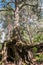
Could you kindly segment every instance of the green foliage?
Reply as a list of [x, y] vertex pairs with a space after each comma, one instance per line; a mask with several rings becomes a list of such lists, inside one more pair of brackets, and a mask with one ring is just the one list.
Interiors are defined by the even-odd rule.
[[25, 63], [23, 63], [23, 65], [28, 65]]
[[2, 48], [2, 44], [0, 44], [0, 51]]
[[33, 40], [33, 42], [39, 42], [43, 41], [43, 34], [36, 34]]
[[21, 27], [20, 31], [23, 42], [24, 40], [27, 44], [29, 41], [29, 35], [28, 35], [26, 30], [24, 29], [26, 28]]
[[32, 49], [33, 53], [35, 53], [39, 50], [35, 47]]
[[43, 61], [43, 54], [37, 54], [35, 57], [37, 61]]
[[11, 16], [13, 12], [12, 8], [10, 8], [12, 7], [8, 5], [7, 7], [6, 5], [6, 9], [10, 11], [7, 11], [6, 10], [5, 15], [10, 15]]

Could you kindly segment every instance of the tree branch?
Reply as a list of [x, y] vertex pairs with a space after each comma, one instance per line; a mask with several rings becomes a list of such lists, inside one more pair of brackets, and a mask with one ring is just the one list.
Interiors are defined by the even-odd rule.
[[20, 7], [19, 8], [20, 11], [23, 7], [29, 5], [27, 6], [35, 7], [35, 5], [25, 4], [24, 4]]
[[15, 12], [15, 10], [11, 9], [1, 9], [0, 12], [3, 11], [11, 11]]

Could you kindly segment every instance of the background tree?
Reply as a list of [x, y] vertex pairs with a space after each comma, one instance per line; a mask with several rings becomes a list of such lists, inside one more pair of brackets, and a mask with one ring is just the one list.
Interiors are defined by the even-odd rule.
[[[29, 58], [27, 57], [29, 52], [30, 53], [29, 56], [31, 55], [31, 53], [25, 49], [25, 47], [22, 47], [24, 43], [24, 45], [30, 45], [31, 44], [38, 40], [36, 40], [34, 41], [34, 39], [38, 38], [40, 40], [39, 38], [40, 36], [38, 35], [38, 37], [35, 37], [35, 35], [37, 34], [37, 31], [39, 31], [38, 23], [39, 24], [40, 15], [39, 17], [40, 9], [38, 5], [38, 0], [16, 0], [14, 1], [14, 0], [11, 0], [10, 2], [7, 2], [6, 4], [4, 4], [4, 8], [5, 8], [5, 10], [3, 9], [1, 10], [0, 11], [6, 11], [4, 15], [5, 15], [4, 18], [5, 18], [4, 22], [8, 22], [6, 23], [6, 29], [4, 28], [6, 32], [9, 32], [7, 33], [8, 37], [7, 40], [6, 40], [7, 42], [5, 42], [5, 44], [4, 44], [4, 53], [5, 53], [4, 56], [5, 56], [4, 61], [6, 61], [6, 58], [7, 58], [7, 50], [6, 50], [8, 48], [6, 47], [7, 44], [9, 45], [10, 43], [11, 47], [8, 47], [12, 49], [13, 53], [15, 53], [14, 55], [15, 56], [14, 59], [15, 61], [16, 61], [16, 64], [18, 62], [19, 58], [22, 58], [23, 60], [26, 63], [26, 60], [28, 62], [27, 64], [30, 62], [30, 63], [34, 63], [31, 61], [30, 60], [33, 60], [30, 58], [30, 60], [29, 60]], [[18, 42], [20, 42], [21, 44], [20, 44], [21, 46], [20, 46], [21, 48], [16, 47], [15, 45], [18, 45], [19, 46], [19, 43]], [[14, 8], [11, 5], [12, 2], [15, 6]], [[10, 33], [12, 32], [14, 34], [12, 34], [12, 37], [10, 37], [11, 36]], [[6, 0], [1, 1], [5, 3]], [[12, 26], [12, 22], [13, 22], [13, 26]], [[14, 20], [11, 20], [14, 19]], [[12, 14], [12, 13], [14, 13]], [[3, 27], [5, 27], [3, 26]], [[6, 30], [7, 29], [7, 31]], [[43, 40], [43, 38], [42, 39]], [[29, 44], [29, 43], [31, 43]], [[13, 49], [15, 49], [13, 50]], [[25, 50], [23, 51], [23, 50]], [[24, 53], [24, 52], [26, 52]], [[22, 56], [22, 55], [24, 55]], [[41, 34], [40, 34], [41, 35]], [[35, 38], [34, 37], [35, 37]], [[14, 45], [14, 46], [13, 45]], [[6, 52], [6, 53], [5, 52]], [[26, 54], [27, 54], [27, 55]], [[6, 55], [6, 56], [5, 55]], [[32, 56], [31, 56], [32, 57]], [[15, 60], [16, 59], [16, 60]]]

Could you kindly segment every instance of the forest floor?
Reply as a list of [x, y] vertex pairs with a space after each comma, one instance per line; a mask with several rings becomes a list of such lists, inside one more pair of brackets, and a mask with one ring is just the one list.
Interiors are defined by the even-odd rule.
[[[41, 46], [37, 46], [37, 45], [34, 47], [33, 48], [31, 47], [33, 50], [32, 52], [33, 54], [33, 59], [32, 60], [35, 64], [33, 65], [43, 65], [43, 57], [42, 59], [43, 55], [43, 44], [39, 45]], [[8, 63], [7, 60], [4, 64], [3, 62], [2, 65], [28, 65], [23, 62], [21, 63], [23, 64], [16, 64], [10, 61]], [[33, 52], [36, 51], [38, 52], [35, 52], [35, 53], [35, 57]], [[35, 48], [38, 47], [38, 50]], [[42, 61], [39, 60], [41, 59]], [[34, 64], [29, 64], [32, 65]], [[39, 61], [37, 61], [38, 59]]]
[[[23, 62], [21, 63], [23, 64], [16, 64], [10, 61], [9, 62], [5, 62], [5, 64], [2, 63], [2, 65], [28, 65]], [[32, 60], [34, 61], [35, 65], [43, 65], [43, 61], [40, 62], [39, 60], [39, 62], [35, 60], [37, 59], [33, 58]], [[41, 53], [37, 53], [37, 54], [41, 54]], [[34, 65], [32, 64], [31, 64], [29, 65]], [[42, 53], [43, 54], [43, 51]]]

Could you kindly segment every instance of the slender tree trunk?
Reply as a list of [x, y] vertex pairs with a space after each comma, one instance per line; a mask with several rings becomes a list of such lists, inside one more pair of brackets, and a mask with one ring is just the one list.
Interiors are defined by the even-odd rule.
[[32, 44], [31, 33], [30, 29], [30, 25], [27, 25], [27, 28], [29, 36], [29, 40], [30, 44]]
[[19, 26], [19, 11], [18, 2], [19, 1], [15, 0], [15, 16], [14, 27], [15, 28]]

